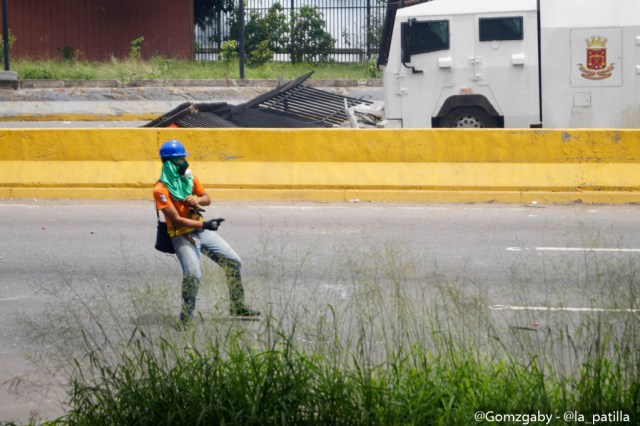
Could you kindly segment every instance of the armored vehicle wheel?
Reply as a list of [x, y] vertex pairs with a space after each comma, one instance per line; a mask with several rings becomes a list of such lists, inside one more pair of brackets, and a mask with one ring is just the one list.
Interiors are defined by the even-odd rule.
[[465, 107], [463, 108], [457, 108], [450, 112], [442, 121], [442, 127], [449, 128], [493, 128], [497, 127], [496, 120], [490, 116], [483, 110], [479, 108], [469, 107]]

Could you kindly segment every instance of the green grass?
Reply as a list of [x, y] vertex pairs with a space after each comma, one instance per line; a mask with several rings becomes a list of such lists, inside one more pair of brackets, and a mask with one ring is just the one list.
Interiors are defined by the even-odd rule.
[[[156, 57], [147, 61], [114, 58], [109, 61], [99, 62], [68, 60], [45, 60], [39, 61], [15, 60], [11, 62], [11, 69], [17, 72], [21, 80], [38, 79], [71, 80], [117, 80], [124, 83], [138, 80], [155, 79], [165, 80], [182, 79], [239, 79], [239, 66], [237, 62], [227, 63], [223, 61], [188, 61]], [[309, 64], [301, 64], [275, 63], [271, 62], [257, 68], [245, 67], [245, 79], [277, 79], [281, 77], [290, 80], [312, 70], [314, 71], [312, 79], [348, 79], [365, 80], [379, 75], [372, 72], [370, 64], [343, 64], [337, 63], [313, 65]]]
[[[250, 293], [268, 312], [259, 322], [230, 321], [223, 313], [226, 301], [212, 311], [206, 307], [210, 300], [220, 300], [225, 291], [220, 270], [204, 271], [213, 280], [203, 284], [199, 305], [201, 314], [188, 333], [172, 330], [177, 294], [175, 283], [146, 282], [142, 276], [103, 287], [97, 295], [79, 278], [70, 277], [57, 290], [47, 312], [23, 323], [40, 350], [40, 360], [61, 378], [69, 379], [66, 414], [51, 424], [88, 425], [150, 425], [219, 424], [242, 425], [475, 425], [475, 412], [562, 414], [571, 411], [586, 416], [620, 411], [630, 416], [629, 425], [640, 421], [640, 315], [602, 312], [547, 318], [550, 325], [534, 327], [528, 312], [502, 317], [488, 311], [486, 296], [463, 278], [442, 276], [395, 244], [384, 244], [349, 252], [337, 250], [330, 270], [322, 275], [329, 287], [308, 282], [305, 274], [314, 262], [314, 252], [293, 255], [266, 244], [257, 254]], [[587, 295], [574, 297], [580, 304], [593, 297], [611, 307], [639, 308], [640, 269], [631, 261], [602, 260], [594, 256], [557, 265], [584, 285]], [[514, 286], [524, 294], [530, 283], [526, 270], [513, 272]], [[552, 286], [551, 278], [541, 277], [541, 284]]]
[[637, 355], [626, 353], [612, 361], [601, 352], [611, 349], [606, 341], [612, 336], [597, 334], [591, 337], [602, 340], [592, 355], [582, 363], [580, 371], [570, 376], [558, 376], [534, 358], [525, 363], [518, 362], [506, 351], [501, 357], [491, 358], [476, 346], [459, 342], [445, 333], [434, 337], [443, 353], [438, 354], [421, 345], [408, 345], [389, 352], [384, 362], [374, 362], [366, 354], [364, 335], [358, 336], [359, 342], [346, 353], [348, 363], [333, 354], [314, 351], [296, 342], [295, 337], [276, 328], [262, 331], [272, 336], [272, 340], [256, 342], [240, 330], [204, 343], [192, 335], [188, 344], [151, 339], [137, 330], [115, 365], [106, 364], [97, 351], [88, 352], [91, 368], [78, 365], [68, 401], [71, 409], [61, 423], [76, 424], [156, 424], [321, 425], [381, 425], [470, 424], [476, 411], [511, 413], [563, 413], [572, 409], [585, 415], [621, 411], [638, 420], [638, 384], [631, 375], [638, 372]]

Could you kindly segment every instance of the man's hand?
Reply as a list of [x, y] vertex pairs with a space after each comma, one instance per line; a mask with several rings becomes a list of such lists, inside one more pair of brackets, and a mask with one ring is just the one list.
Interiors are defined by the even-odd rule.
[[202, 227], [204, 229], [215, 231], [219, 228], [220, 224], [226, 219], [222, 218], [216, 218], [218, 219], [213, 219], [206, 221], [203, 222]]
[[183, 202], [190, 206], [191, 207], [195, 207], [198, 203], [198, 202], [196, 197], [192, 195], [189, 195], [183, 199]]
[[183, 201], [184, 202], [189, 206], [201, 212], [205, 211], [205, 210], [200, 204], [200, 202], [198, 198], [192, 195], [188, 195], [190, 196], [185, 197]]

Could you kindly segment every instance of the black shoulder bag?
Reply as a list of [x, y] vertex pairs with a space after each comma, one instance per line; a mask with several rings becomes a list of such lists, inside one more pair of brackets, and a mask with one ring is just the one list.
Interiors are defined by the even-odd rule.
[[171, 238], [168, 232], [167, 223], [160, 220], [159, 213], [156, 206], [157, 222], [157, 232], [155, 245], [155, 249], [161, 252], [165, 253], [174, 254], [175, 250], [172, 243]]

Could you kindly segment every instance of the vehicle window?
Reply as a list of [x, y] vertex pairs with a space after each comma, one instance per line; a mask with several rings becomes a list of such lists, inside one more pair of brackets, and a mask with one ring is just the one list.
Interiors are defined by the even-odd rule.
[[411, 33], [410, 54], [424, 53], [449, 49], [449, 21], [443, 20], [441, 21], [414, 21], [411, 26]]
[[523, 40], [523, 17], [501, 17], [499, 18], [479, 18], [479, 33], [480, 41], [509, 40]]

